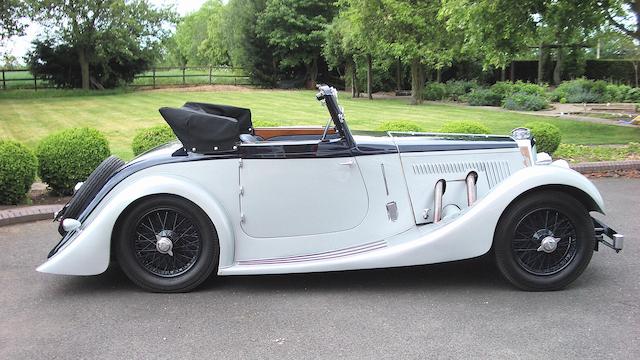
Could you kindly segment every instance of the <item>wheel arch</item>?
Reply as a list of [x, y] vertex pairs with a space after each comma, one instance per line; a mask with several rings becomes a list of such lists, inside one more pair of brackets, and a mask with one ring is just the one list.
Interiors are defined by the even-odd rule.
[[115, 241], [121, 231], [121, 227], [124, 220], [138, 204], [153, 198], [160, 197], [174, 197], [187, 202], [196, 207], [205, 214], [211, 223], [218, 238], [218, 229], [214, 221], [204, 209], [196, 203], [183, 196], [167, 192], [160, 193], [155, 193], [142, 196], [134, 200], [125, 207], [120, 213], [115, 221], [111, 234], [110, 251], [111, 261], [116, 260]]

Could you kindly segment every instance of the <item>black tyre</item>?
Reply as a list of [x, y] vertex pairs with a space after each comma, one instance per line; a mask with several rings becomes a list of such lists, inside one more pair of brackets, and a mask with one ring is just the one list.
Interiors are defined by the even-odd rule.
[[521, 199], [506, 210], [499, 222], [494, 239], [495, 256], [498, 267], [505, 278], [518, 288], [530, 291], [542, 291], [562, 289], [575, 280], [584, 270], [590, 262], [595, 246], [595, 237], [593, 224], [587, 210], [578, 200], [564, 193], [553, 191], [545, 191], [532, 194]]
[[101, 163], [89, 176], [80, 188], [74, 195], [67, 206], [64, 215], [65, 218], [77, 218], [77, 217], [95, 197], [100, 190], [112, 175], [121, 167], [125, 164], [122, 160], [115, 156], [110, 156]]
[[146, 290], [154, 292], [186, 292], [195, 288], [209, 277], [218, 264], [219, 246], [217, 234], [213, 225], [207, 215], [198, 207], [190, 201], [176, 196], [164, 195], [144, 199], [128, 211], [119, 229], [118, 237], [114, 239], [116, 256], [121, 267], [127, 276], [135, 283]]

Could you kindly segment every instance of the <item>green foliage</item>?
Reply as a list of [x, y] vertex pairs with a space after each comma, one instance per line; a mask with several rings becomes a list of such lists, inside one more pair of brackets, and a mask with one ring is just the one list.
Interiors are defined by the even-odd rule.
[[132, 150], [134, 155], [136, 156], [144, 152], [171, 141], [175, 140], [176, 138], [173, 132], [169, 126], [163, 124], [144, 129], [138, 131], [132, 141]]
[[458, 120], [449, 122], [443, 125], [439, 131], [443, 133], [466, 134], [489, 134], [491, 131], [487, 126], [482, 123], [478, 121], [466, 120]]
[[36, 153], [39, 163], [38, 171], [41, 179], [48, 184], [51, 189], [60, 194], [71, 194], [76, 182], [84, 181], [101, 162], [110, 155], [110, 151], [108, 142], [104, 135], [97, 130], [90, 128], [72, 128], [49, 135], [40, 142], [37, 148]]
[[525, 111], [538, 111], [547, 108], [549, 104], [548, 100], [544, 96], [536, 94], [530, 94], [522, 92], [518, 92], [513, 94], [509, 95], [504, 99], [502, 104], [503, 108], [510, 110]]
[[574, 80], [562, 82], [551, 94], [552, 101], [558, 101], [563, 98], [569, 103], [600, 103], [610, 101], [624, 101], [628, 92], [632, 88], [610, 84], [602, 80], [595, 81], [582, 78]]
[[476, 89], [470, 93], [465, 96], [466, 101], [472, 106], [500, 106], [502, 101], [502, 96], [491, 89]]
[[27, 24], [22, 19], [25, 13], [28, 9], [27, 3], [25, 1], [15, 0], [3, 0], [0, 4], [0, 41], [16, 35], [22, 35]]
[[424, 99], [432, 101], [436, 101], [443, 100], [447, 97], [447, 85], [440, 83], [433, 82], [426, 84], [423, 94]]
[[265, 10], [258, 15], [257, 24], [258, 36], [263, 37], [274, 50], [274, 54], [278, 59], [280, 68], [287, 69], [302, 65], [306, 68], [306, 79], [314, 83], [316, 79], [318, 70], [318, 61], [321, 51], [321, 47], [324, 42], [325, 26], [330, 23], [337, 9], [333, 2], [319, 2], [315, 0], [267, 0]]
[[547, 86], [544, 86], [532, 83], [524, 82], [519, 80], [514, 83], [506, 81], [502, 82], [498, 82], [491, 86], [491, 90], [500, 95], [503, 99], [513, 94], [517, 93], [521, 93], [535, 95], [546, 96]]
[[458, 101], [462, 97], [478, 87], [477, 82], [473, 80], [469, 81], [470, 80], [450, 80], [446, 82], [446, 90], [447, 96], [450, 100], [454, 101]]
[[557, 150], [555, 151], [554, 156], [572, 162], [586, 162], [609, 161], [620, 161], [640, 157], [640, 144], [632, 142], [623, 146], [602, 146], [567, 144], [560, 144]]
[[0, 204], [5, 205], [14, 204], [18, 204], [23, 201], [35, 179], [37, 167], [37, 161], [36, 157], [30, 149], [20, 143], [10, 140], [0, 140]]
[[[47, 1], [29, 1], [33, 18], [47, 29], [46, 35], [51, 48], [63, 51], [70, 57], [63, 62], [65, 70], [70, 63], [75, 63], [76, 67], [68, 67], [76, 76], [80, 76], [82, 88], [88, 90], [92, 82], [111, 84], [130, 80], [126, 78], [118, 78], [118, 74], [127, 73], [126, 68], [134, 65], [138, 68], [144, 68], [146, 64], [152, 64], [160, 54], [160, 44], [170, 35], [175, 12], [168, 8], [158, 8], [145, 1], [94, 0], [78, 1], [51, 0]], [[30, 65], [36, 65], [38, 61], [52, 57], [40, 57], [37, 52], [30, 57]], [[50, 61], [45, 64], [52, 68], [57, 64]], [[52, 58], [65, 60], [61, 55]], [[54, 70], [49, 70], [47, 74], [54, 74]], [[67, 81], [72, 84], [76, 86], [75, 82]]]
[[177, 53], [174, 57], [182, 60], [180, 65], [192, 64], [193, 65], [221, 65], [229, 63], [229, 57], [222, 27], [224, 12], [224, 7], [221, 0], [208, 0], [196, 11], [186, 16], [178, 23], [174, 37]]
[[538, 152], [545, 152], [552, 155], [558, 148], [562, 139], [561, 133], [558, 127], [552, 124], [545, 122], [533, 122], [525, 125], [526, 128], [530, 129], [535, 139]]
[[268, 120], [258, 120], [260, 119], [252, 121], [253, 125], [254, 128], [267, 127], [277, 127], [282, 125], [276, 121]]
[[391, 120], [389, 121], [385, 121], [379, 125], [376, 129], [378, 131], [389, 131], [410, 132], [420, 132], [424, 131], [422, 127], [418, 124], [410, 121], [400, 120]]

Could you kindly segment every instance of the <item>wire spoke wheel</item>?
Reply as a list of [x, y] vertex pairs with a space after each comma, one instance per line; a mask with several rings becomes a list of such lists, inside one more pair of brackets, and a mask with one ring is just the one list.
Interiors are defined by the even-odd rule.
[[516, 226], [511, 248], [517, 263], [525, 270], [535, 275], [552, 275], [562, 270], [575, 258], [577, 251], [576, 240], [577, 236], [575, 226], [567, 216], [556, 209], [547, 208], [534, 210], [525, 215]]
[[594, 227], [588, 208], [575, 197], [565, 192], [555, 191], [538, 191], [516, 201], [507, 208], [501, 217], [494, 236], [494, 246], [496, 263], [503, 276], [518, 288], [530, 291], [546, 291], [562, 289], [575, 280], [584, 270], [590, 262], [596, 242]]
[[202, 250], [202, 237], [197, 226], [192, 218], [178, 208], [168, 207], [152, 208], [139, 217], [135, 229], [135, 239], [133, 243], [133, 251], [137, 262], [147, 271], [157, 276], [164, 277], [177, 277], [187, 272], [197, 262]]

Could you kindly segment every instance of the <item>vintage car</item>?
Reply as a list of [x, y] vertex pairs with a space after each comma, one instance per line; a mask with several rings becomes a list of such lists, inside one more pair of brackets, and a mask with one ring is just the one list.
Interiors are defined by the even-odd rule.
[[325, 104], [331, 117], [325, 127], [282, 127], [253, 129], [249, 109], [201, 103], [187, 103], [181, 108], [159, 109], [179, 140], [159, 147], [125, 163], [115, 157], [107, 158], [77, 189], [69, 203], [56, 215], [62, 238], [37, 271], [56, 274], [91, 275], [103, 273], [114, 259], [130, 279], [144, 289], [156, 292], [184, 292], [195, 288], [211, 275], [240, 275], [320, 272], [395, 267], [438, 263], [478, 257], [490, 253], [504, 277], [518, 288], [535, 291], [561, 289], [580, 276], [600, 243], [620, 252], [624, 237], [590, 216], [590, 212], [604, 213], [603, 199], [593, 184], [562, 161], [552, 162], [549, 155], [536, 152], [535, 141], [526, 128], [515, 129], [511, 136], [414, 133], [402, 132], [351, 134], [334, 88], [320, 85], [317, 99]]

